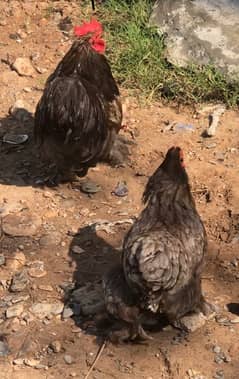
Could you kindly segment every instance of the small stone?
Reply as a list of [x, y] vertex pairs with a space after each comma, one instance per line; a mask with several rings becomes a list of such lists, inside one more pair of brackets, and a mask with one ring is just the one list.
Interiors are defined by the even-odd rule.
[[206, 318], [201, 312], [197, 314], [196, 313], [194, 314], [185, 316], [175, 322], [174, 321], [174, 326], [181, 329], [185, 330], [187, 332], [193, 332], [195, 331], [204, 325], [205, 325], [206, 321]]
[[53, 351], [55, 353], [59, 353], [61, 350], [61, 345], [60, 341], [56, 340], [52, 342], [51, 342], [49, 346]]
[[234, 267], [238, 267], [238, 262], [237, 258], [234, 258], [231, 262], [231, 263]]
[[101, 189], [100, 185], [89, 180], [88, 180], [81, 183], [80, 184], [80, 190], [84, 193], [90, 194], [94, 194], [100, 191], [101, 191]]
[[223, 370], [218, 370], [220, 371], [216, 371], [216, 373], [213, 377], [213, 379], [224, 379], [225, 377], [224, 378], [224, 374]]
[[87, 216], [88, 216], [90, 212], [88, 208], [82, 208], [80, 211], [80, 213], [81, 215], [86, 217]]
[[38, 365], [39, 365], [40, 361], [35, 359], [24, 359], [24, 363], [25, 365], [30, 367], [34, 367]]
[[0, 254], [0, 266], [4, 265], [6, 261], [4, 254]]
[[17, 304], [10, 307], [6, 310], [6, 318], [10, 318], [17, 317], [21, 315], [24, 309], [22, 304], [20, 303], [21, 304]]
[[79, 246], [75, 245], [71, 248], [71, 249], [73, 253], [77, 254], [81, 254], [85, 252], [86, 251]]
[[53, 291], [53, 287], [50, 285], [39, 285], [38, 287], [39, 289], [44, 291], [51, 292]]
[[230, 320], [230, 321], [232, 324], [236, 324], [239, 323], [239, 315], [238, 317], [234, 317], [236, 318]]
[[24, 236], [28, 237], [36, 234], [42, 223], [41, 218], [37, 215], [31, 214], [30, 212], [26, 211], [22, 211], [21, 213], [15, 214], [10, 214], [4, 217], [2, 221], [2, 228], [5, 234], [13, 236], [20, 236], [18, 237]]
[[217, 354], [221, 352], [221, 350], [220, 346], [215, 345], [213, 348], [213, 352]]
[[54, 302], [56, 303], [36, 303], [31, 306], [30, 311], [34, 314], [41, 319], [42, 319], [49, 316], [50, 315], [58, 315], [62, 313], [64, 307], [63, 303], [59, 302]]
[[67, 354], [65, 354], [64, 357], [64, 361], [69, 365], [71, 365], [73, 362], [73, 360], [71, 356]]
[[63, 319], [67, 319], [71, 317], [71, 315], [72, 317], [74, 313], [73, 311], [70, 307], [66, 306], [65, 306], [63, 311], [62, 316]]
[[218, 354], [218, 355], [215, 356], [214, 361], [214, 362], [218, 364], [222, 364], [224, 360], [222, 356]]
[[12, 279], [12, 281], [10, 287], [10, 291], [13, 292], [20, 292], [24, 290], [27, 286], [29, 282], [27, 274], [25, 270], [15, 273]]
[[35, 71], [33, 67], [29, 58], [20, 57], [16, 59], [12, 66], [15, 71], [21, 76], [33, 77], [35, 73]]
[[47, 273], [44, 269], [44, 262], [40, 261], [34, 261], [29, 264], [30, 268], [28, 269], [28, 273], [31, 277], [35, 278], [39, 278], [44, 277]]
[[75, 372], [71, 372], [70, 375], [72, 377], [76, 377], [77, 374]]
[[127, 185], [125, 181], [121, 181], [123, 182], [118, 182], [117, 186], [116, 187], [113, 191], [112, 193], [117, 196], [119, 197], [123, 197], [128, 195], [128, 189]]
[[16, 358], [18, 359], [14, 359], [13, 362], [14, 365], [23, 365], [24, 363], [24, 359], [22, 358]]
[[[29, 120], [30, 119], [31, 119], [30, 105], [24, 102], [23, 100], [19, 99], [10, 107], [9, 112], [14, 118], [21, 122], [24, 122]], [[22, 143], [27, 141], [28, 139], [28, 135]], [[19, 141], [19, 142], [15, 144], [19, 144], [21, 142]], [[5, 135], [4, 138], [6, 139]]]
[[4, 357], [8, 355], [10, 353], [9, 348], [6, 341], [0, 340], [0, 357]]
[[61, 242], [62, 237], [61, 233], [57, 232], [52, 232], [49, 234], [45, 235], [40, 238], [39, 243], [42, 247], [51, 246], [55, 246], [60, 244]]
[[6, 258], [6, 263], [7, 269], [8, 269], [13, 272], [17, 271], [18, 270], [23, 266], [25, 265], [26, 261], [26, 259], [24, 253], [20, 252], [16, 252]]

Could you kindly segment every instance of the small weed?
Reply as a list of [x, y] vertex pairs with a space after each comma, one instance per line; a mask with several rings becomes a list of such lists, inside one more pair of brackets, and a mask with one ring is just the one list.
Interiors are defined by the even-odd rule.
[[[165, 57], [165, 44], [164, 37], [154, 28], [149, 26], [148, 22], [154, 1], [146, 0], [106, 0], [97, 8], [97, 17], [103, 24], [106, 32], [107, 48], [107, 56], [110, 62], [115, 76], [120, 84], [129, 89], [137, 89], [146, 98], [150, 100], [154, 98], [164, 98], [185, 104], [194, 104], [198, 102], [213, 101], [220, 101], [232, 106], [239, 103], [239, 87], [238, 82], [229, 82], [226, 77], [211, 65], [201, 67], [194, 65], [186, 68], [182, 68], [169, 64]], [[90, 15], [91, 11], [89, 6], [82, 7], [85, 12], [84, 17]]]

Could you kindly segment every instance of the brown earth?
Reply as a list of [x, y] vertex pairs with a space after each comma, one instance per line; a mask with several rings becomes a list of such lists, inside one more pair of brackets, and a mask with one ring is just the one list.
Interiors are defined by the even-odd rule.
[[[208, 321], [205, 326], [183, 338], [178, 338], [178, 330], [170, 328], [152, 334], [155, 340], [145, 345], [126, 344], [117, 346], [108, 343], [90, 377], [97, 379], [117, 378], [158, 379], [214, 378], [239, 379], [239, 323], [231, 323], [239, 314], [238, 280], [239, 208], [238, 174], [239, 154], [239, 112], [227, 110], [222, 117], [215, 137], [205, 139], [201, 135], [208, 123], [207, 114], [200, 114], [199, 109], [178, 108], [157, 103], [140, 107], [138, 100], [123, 92], [123, 101], [127, 104], [125, 117], [128, 128], [127, 137], [134, 137], [137, 144], [132, 150], [130, 167], [115, 169], [101, 165], [90, 171], [88, 177], [101, 185], [102, 191], [90, 197], [67, 184], [54, 188], [38, 188], [36, 183], [41, 174], [42, 167], [33, 145], [33, 118], [27, 114], [25, 119], [17, 119], [9, 115], [9, 109], [18, 99], [22, 100], [29, 111], [33, 112], [47, 77], [72, 42], [58, 28], [59, 21], [69, 15], [74, 23], [79, 22], [80, 12], [79, 2], [59, 1], [1, 1], [0, 3], [0, 83], [1, 87], [0, 138], [7, 133], [24, 133], [30, 135], [27, 143], [15, 146], [1, 142], [0, 185], [0, 206], [3, 217], [10, 212], [14, 215], [22, 209], [26, 212], [40, 216], [42, 222], [35, 235], [20, 237], [2, 234], [0, 250], [9, 263], [17, 251], [23, 251], [26, 259], [25, 268], [32, 261], [41, 260], [47, 273], [40, 278], [32, 277], [25, 293], [30, 297], [22, 303], [27, 312], [31, 304], [45, 300], [49, 302], [62, 301], [63, 295], [60, 285], [77, 281], [78, 285], [99, 279], [111, 263], [118, 258], [120, 246], [130, 224], [115, 225], [113, 234], [102, 231], [89, 233], [88, 224], [96, 220], [122, 220], [138, 215], [142, 207], [141, 196], [148, 177], [160, 163], [167, 149], [173, 145], [180, 145], [184, 150], [187, 169], [198, 208], [206, 227], [209, 241], [208, 257], [203, 276], [203, 288], [208, 299], [218, 305], [219, 318]], [[34, 316], [30, 320], [22, 315], [6, 320], [0, 307], [1, 328], [11, 351], [6, 357], [0, 357], [1, 379], [84, 378], [99, 347], [96, 336], [78, 329], [73, 319], [62, 320], [60, 315], [41, 320]], [[8, 263], [0, 268], [0, 303], [9, 295], [8, 284], [16, 268]], [[32, 64], [36, 69], [32, 77], [20, 76], [10, 67], [17, 57], [31, 58]], [[44, 367], [37, 369], [12, 363], [15, 358], [39, 358]], [[128, 197], [120, 198], [111, 194], [119, 180], [126, 180], [129, 190]], [[193, 125], [194, 131], [167, 130], [167, 125], [174, 121]], [[217, 344], [228, 358], [228, 362], [216, 363], [213, 348]], [[81, 255], [71, 254], [71, 247], [79, 243], [81, 236], [85, 253]], [[61, 351], [55, 354], [47, 347], [54, 340], [60, 341]], [[57, 232], [50, 243], [39, 243], [41, 236]], [[70, 355], [73, 361], [70, 365], [65, 362], [64, 355]], [[51, 285], [51, 292], [38, 286]], [[237, 304], [230, 307], [230, 313], [226, 304]], [[72, 237], [79, 230], [80, 237]], [[215, 376], [220, 370], [222, 376]]]

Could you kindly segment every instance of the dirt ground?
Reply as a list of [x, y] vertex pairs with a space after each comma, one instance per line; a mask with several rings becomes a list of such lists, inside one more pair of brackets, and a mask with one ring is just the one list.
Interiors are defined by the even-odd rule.
[[[177, 329], [169, 328], [153, 333], [154, 340], [147, 344], [127, 344], [115, 346], [107, 344], [91, 376], [96, 379], [160, 379], [213, 379], [239, 379], [239, 293], [238, 289], [239, 271], [239, 192], [238, 188], [239, 140], [239, 112], [227, 110], [222, 117], [215, 137], [205, 139], [201, 135], [208, 124], [207, 113], [200, 113], [202, 106], [191, 109], [154, 103], [149, 106], [140, 106], [139, 101], [122, 90], [122, 99], [126, 106], [125, 121], [128, 127], [125, 132], [128, 138], [134, 138], [138, 145], [132, 147], [131, 163], [128, 167], [115, 169], [102, 165], [90, 170], [88, 177], [101, 185], [102, 190], [91, 197], [66, 184], [53, 188], [36, 186], [43, 170], [33, 145], [33, 118], [30, 113], [16, 118], [8, 113], [16, 100], [22, 100], [28, 112], [33, 112], [40, 96], [46, 79], [71, 44], [71, 40], [59, 30], [58, 23], [66, 16], [71, 17], [73, 24], [79, 22], [80, 8], [76, 1], [0, 1], [0, 104], [0, 139], [7, 133], [28, 134], [29, 140], [24, 144], [15, 146], [0, 142], [0, 209], [3, 221], [10, 213], [14, 217], [22, 212], [38, 216], [39, 227], [29, 236], [2, 233], [0, 244], [0, 254], [4, 255], [6, 263], [0, 267], [0, 325], [2, 340], [6, 340], [10, 350], [8, 355], [0, 357], [0, 379], [20, 379], [84, 378], [99, 348], [96, 333], [82, 330], [72, 318], [62, 319], [61, 315], [40, 319], [28, 311], [32, 304], [43, 301], [52, 302], [63, 302], [63, 285], [75, 283], [79, 286], [87, 282], [98, 280], [111, 264], [118, 259], [121, 243], [130, 225], [125, 223], [114, 226], [111, 234], [104, 230], [93, 233], [88, 224], [100, 219], [111, 221], [125, 220], [138, 215], [142, 208], [141, 197], [147, 179], [161, 162], [168, 148], [175, 144], [181, 146], [184, 151], [186, 164], [198, 210], [206, 226], [209, 242], [208, 255], [203, 276], [203, 287], [206, 297], [219, 307], [217, 316], [195, 332], [182, 337]], [[14, 293], [16, 297], [28, 295], [15, 301], [23, 305], [23, 312], [13, 317], [5, 318], [6, 300], [9, 295], [9, 283], [21, 264], [11, 265], [19, 251], [25, 256], [21, 269], [38, 260], [44, 263], [44, 274], [40, 277], [32, 276], [25, 291]], [[21, 76], [12, 69], [12, 64], [18, 56], [30, 58], [36, 72], [31, 76]], [[126, 181], [129, 191], [128, 196], [120, 198], [111, 193], [120, 180]], [[23, 364], [13, 364], [14, 359], [36, 358], [41, 363], [36, 369]], [[166, 127], [175, 121], [193, 126], [193, 130], [182, 130]], [[60, 351], [55, 353], [48, 346], [54, 341], [58, 341]], [[78, 245], [84, 249], [83, 254], [72, 254], [72, 247]], [[216, 360], [219, 349], [224, 353], [224, 359]], [[48, 235], [47, 241], [41, 238]]]

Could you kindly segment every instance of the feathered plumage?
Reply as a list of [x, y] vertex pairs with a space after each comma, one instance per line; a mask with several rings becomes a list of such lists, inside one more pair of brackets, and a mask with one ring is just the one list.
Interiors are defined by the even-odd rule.
[[[75, 170], [79, 175], [85, 175], [89, 167], [94, 166], [99, 160], [117, 164], [127, 153], [127, 148], [117, 135], [121, 127], [122, 117], [122, 110], [119, 91], [106, 58], [99, 52], [104, 50], [104, 42], [101, 38], [101, 25], [94, 19], [90, 24], [85, 24], [81, 27], [76, 27], [75, 32], [79, 35], [79, 39], [74, 42], [70, 49], [47, 80], [43, 94], [37, 106], [35, 116], [35, 138], [41, 150], [43, 157], [49, 159], [54, 162], [63, 176], [69, 174], [71, 170]], [[95, 35], [91, 29], [96, 29]], [[81, 35], [86, 32], [86, 35]]]
[[[137, 334], [145, 337], [142, 325], [147, 310], [157, 318], [161, 314], [165, 315], [171, 323], [190, 312], [199, 311], [207, 312], [206, 303], [202, 295], [201, 286], [201, 273], [207, 246], [207, 240], [205, 228], [195, 207], [184, 165], [182, 150], [176, 146], [168, 151], [165, 159], [161, 165], [150, 178], [147, 184], [142, 198], [147, 205], [126, 236], [123, 246], [122, 259], [122, 272], [119, 271], [117, 283], [117, 275], [105, 283], [105, 298], [107, 311], [114, 316], [117, 314], [124, 324], [127, 323], [129, 330], [141, 331]], [[128, 310], [131, 318], [125, 316]], [[131, 299], [130, 306], [127, 298]], [[118, 289], [122, 286], [122, 292]]]

